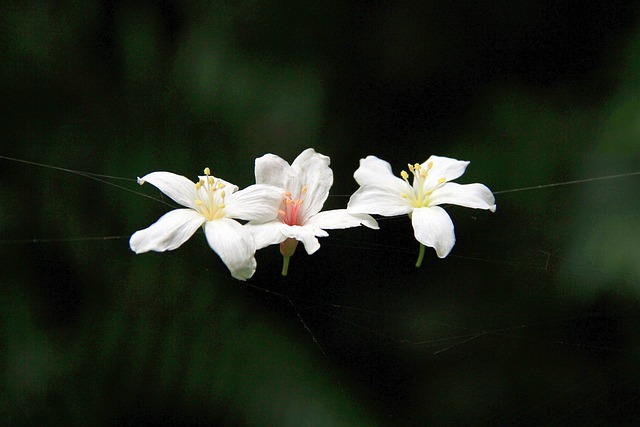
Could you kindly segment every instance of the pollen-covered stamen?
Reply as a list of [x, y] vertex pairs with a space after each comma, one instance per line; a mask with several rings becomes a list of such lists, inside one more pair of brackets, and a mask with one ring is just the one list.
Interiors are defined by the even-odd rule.
[[300, 199], [293, 199], [291, 192], [286, 191], [282, 204], [282, 209], [279, 210], [280, 220], [284, 223], [288, 225], [303, 225], [300, 223], [301, 219], [299, 216], [299, 210], [304, 200], [304, 196], [307, 192], [307, 188], [306, 185], [301, 188], [300, 195]]
[[212, 176], [209, 168], [208, 167], [204, 169], [205, 177], [199, 179], [199, 181], [195, 184], [196, 192], [198, 197], [195, 201], [196, 209], [209, 221], [222, 218], [224, 214], [223, 210], [225, 206], [224, 202], [225, 192], [221, 189], [225, 187], [224, 183]]
[[433, 167], [433, 162], [429, 162], [425, 169], [418, 163], [412, 164], [408, 164], [408, 168], [414, 178], [412, 183], [409, 182], [409, 174], [403, 170], [400, 174], [401, 178], [411, 187], [411, 191], [407, 193], [401, 193], [400, 196], [409, 200], [414, 207], [425, 207], [429, 205], [431, 195], [435, 189], [446, 182], [446, 178], [444, 177], [439, 178], [436, 185], [431, 188], [427, 188], [427, 178], [429, 173]]

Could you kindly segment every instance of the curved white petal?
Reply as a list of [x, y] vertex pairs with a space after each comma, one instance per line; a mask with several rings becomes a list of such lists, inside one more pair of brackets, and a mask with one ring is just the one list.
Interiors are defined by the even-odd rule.
[[306, 252], [310, 255], [317, 251], [321, 247], [317, 237], [324, 237], [328, 236], [328, 233], [318, 227], [312, 226], [289, 226], [285, 225], [282, 230], [286, 237], [292, 238], [302, 242], [304, 245]]
[[358, 213], [377, 214], [385, 216], [393, 216], [407, 214], [412, 211], [413, 207], [408, 199], [403, 197], [398, 193], [391, 192], [386, 189], [370, 186], [366, 186], [358, 189], [351, 197], [347, 206], [347, 212], [354, 214]]
[[255, 160], [255, 176], [257, 184], [265, 184], [287, 189], [295, 175], [292, 168], [285, 160], [274, 154], [266, 154]]
[[283, 191], [277, 187], [261, 184], [255, 184], [250, 186], [225, 197], [225, 216], [231, 218], [235, 218], [243, 220], [263, 222], [270, 221], [276, 217], [283, 199]]
[[245, 229], [247, 229], [251, 235], [258, 250], [273, 244], [278, 244], [284, 241], [288, 236], [282, 233], [286, 225], [279, 221], [275, 220], [273, 221], [258, 223], [250, 222], [244, 225]]
[[362, 186], [367, 185], [377, 185], [381, 176], [393, 176], [391, 165], [387, 162], [372, 155], [370, 155], [365, 158], [360, 160], [359, 167], [354, 173], [354, 177], [358, 184]]
[[435, 249], [438, 257], [443, 258], [449, 254], [455, 243], [454, 225], [445, 210], [437, 206], [421, 208], [415, 209], [412, 214], [412, 223], [414, 230], [414, 234], [417, 240], [424, 245]]
[[[465, 172], [466, 168], [470, 162], [468, 161], [463, 161], [451, 158], [432, 155], [421, 165], [423, 169], [428, 170], [427, 180], [425, 186], [428, 189], [436, 187], [440, 178], [445, 178], [447, 182], [454, 180], [461, 176]], [[428, 168], [429, 163], [433, 163], [431, 169]]]
[[463, 185], [455, 183], [448, 183], [433, 191], [430, 200], [430, 205], [451, 204], [472, 208], [483, 209], [487, 209], [494, 212], [496, 208], [494, 195], [485, 185], [477, 183]]
[[189, 239], [201, 225], [205, 222], [205, 218], [192, 209], [176, 209], [165, 214], [149, 227], [145, 229], [135, 232], [131, 237], [129, 243], [132, 250], [137, 253], [142, 253], [150, 251], [161, 252], [176, 249]]
[[346, 209], [339, 209], [337, 210], [323, 211], [309, 218], [305, 225], [313, 225], [322, 229], [342, 229], [355, 227], [363, 225], [373, 229], [379, 229], [377, 222], [370, 216], [366, 214], [348, 214]]
[[329, 157], [318, 153], [312, 148], [307, 148], [300, 153], [294, 160], [291, 165], [295, 169], [302, 169], [306, 163], [311, 159], [319, 156], [326, 164], [328, 166], [330, 161]]
[[[297, 177], [297, 186], [292, 188], [287, 188], [291, 193], [293, 200], [303, 198], [304, 200], [300, 208], [299, 213], [301, 223], [305, 223], [307, 219], [321, 210], [328, 196], [331, 187], [333, 183], [333, 172], [329, 166], [330, 162], [329, 157], [316, 152], [310, 148], [303, 151], [292, 163], [292, 167]], [[306, 193], [302, 195], [301, 191], [303, 187], [306, 187]]]
[[191, 208], [195, 208], [195, 200], [197, 200], [195, 183], [183, 176], [169, 172], [160, 171], [149, 173], [140, 179], [141, 182], [147, 182], [153, 185], [176, 202], [183, 206]]
[[250, 233], [240, 223], [228, 218], [222, 218], [222, 219], [206, 222], [204, 228], [206, 238], [209, 245], [220, 257], [230, 271], [233, 277], [240, 280], [245, 280], [251, 277], [254, 273], [257, 265], [254, 257], [256, 248]]
[[360, 166], [354, 173], [354, 178], [361, 187], [371, 186], [387, 190], [391, 193], [399, 195], [403, 193], [409, 193], [412, 187], [402, 179], [393, 175], [391, 167], [389, 163], [374, 156], [370, 155], [365, 158], [360, 160]]

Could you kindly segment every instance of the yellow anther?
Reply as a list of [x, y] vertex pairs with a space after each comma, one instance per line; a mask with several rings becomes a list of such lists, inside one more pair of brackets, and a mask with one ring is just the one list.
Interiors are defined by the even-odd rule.
[[286, 212], [283, 210], [279, 210], [278, 213], [283, 216], [285, 216]]
[[202, 187], [203, 181], [201, 180], [199, 180], [195, 185], [197, 192]]
[[446, 183], [446, 179], [447, 178], [443, 177], [439, 179], [438, 178], [438, 183], [439, 185], [444, 183], [445, 181]]
[[225, 195], [225, 191], [223, 189], [220, 194], [221, 199], [224, 199]]
[[410, 164], [408, 164], [408, 169], [411, 170], [409, 171], [413, 173], [414, 171], [414, 166]]
[[212, 176], [208, 176], [208, 183], [211, 187], [213, 185], [215, 181], [213, 177]]
[[408, 173], [406, 171], [402, 170], [400, 174], [401, 176], [405, 181], [408, 180]]
[[218, 207], [218, 209], [224, 209], [225, 207], [224, 203], [220, 203]]
[[194, 201], [196, 202], [195, 203], [199, 206], [201, 206], [203, 204], [202, 200], [198, 199]]
[[429, 171], [431, 168], [432, 170], [433, 164], [433, 163], [434, 162], [430, 161], [427, 166]]
[[421, 165], [419, 163], [415, 163], [414, 165], [414, 169], [416, 170], [420, 170], [421, 169]]
[[285, 198], [289, 198], [291, 197], [291, 193], [288, 191], [284, 193]]
[[219, 181], [217, 185], [219, 189], [221, 189], [225, 187], [225, 184], [223, 182]]
[[306, 194], [307, 190], [307, 186], [305, 185], [304, 185], [301, 190], [301, 194], [303, 195]]
[[208, 167], [207, 166], [204, 170], [204, 174], [207, 176], [211, 175], [210, 174], [210, 168]]
[[427, 175], [427, 171], [425, 170], [420, 170], [420, 177], [424, 179], [424, 177], [425, 179]]
[[409, 198], [408, 197], [407, 193], [401, 193], [401, 197], [405, 198]]

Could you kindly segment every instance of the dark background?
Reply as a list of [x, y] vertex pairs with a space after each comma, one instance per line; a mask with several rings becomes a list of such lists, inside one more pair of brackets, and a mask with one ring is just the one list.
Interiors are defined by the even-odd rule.
[[[293, 2], [90, 1], [4, 2], [0, 8], [1, 156], [132, 180], [91, 177], [0, 158], [0, 361], [0, 415], [11, 424], [110, 425], [419, 425], [423, 424], [500, 425], [630, 425], [640, 420], [639, 320], [640, 276], [639, 176], [512, 192], [500, 191], [638, 171], [640, 156], [640, 35], [636, 2], [519, 1], [461, 2]], [[497, 193], [497, 213], [450, 207], [458, 241], [450, 257], [440, 261], [430, 249], [421, 270], [414, 269], [417, 248], [408, 218], [380, 220], [381, 230], [356, 229], [332, 232], [313, 257], [298, 250], [286, 279], [279, 276], [281, 259], [275, 246], [259, 251], [257, 275], [246, 283], [235, 281], [199, 233], [173, 253], [133, 255], [127, 238], [169, 210], [153, 186], [137, 187], [135, 177], [161, 169], [193, 178], [209, 165], [214, 174], [243, 187], [253, 183], [253, 159], [270, 151], [290, 161], [307, 146], [331, 157], [336, 181], [326, 208], [342, 208], [357, 185], [351, 176], [361, 158], [371, 153], [391, 162], [396, 172], [433, 154], [472, 161], [460, 183], [483, 182]]]

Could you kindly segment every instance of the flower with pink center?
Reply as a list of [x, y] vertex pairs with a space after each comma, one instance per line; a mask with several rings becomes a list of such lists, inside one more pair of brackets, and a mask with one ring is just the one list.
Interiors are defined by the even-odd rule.
[[321, 247], [317, 237], [329, 236], [325, 229], [343, 229], [363, 225], [377, 230], [378, 224], [369, 214], [349, 214], [345, 209], [340, 209], [320, 212], [328, 196], [333, 182], [333, 172], [329, 166], [330, 158], [309, 148], [302, 152], [291, 165], [277, 155], [267, 154], [255, 160], [256, 183], [270, 185], [281, 188], [286, 191], [282, 200], [277, 218], [268, 222], [251, 221], [245, 226], [251, 234], [258, 249], [274, 244], [280, 244], [280, 250], [284, 258], [283, 275], [287, 275], [289, 259], [295, 251], [298, 241], [302, 242], [308, 254], [313, 254]]
[[[298, 222], [298, 213], [303, 202], [302, 198], [297, 200], [291, 199], [291, 192], [286, 192], [283, 203], [283, 209], [279, 210], [279, 214], [281, 219], [283, 223], [290, 225], [300, 225]], [[306, 187], [303, 187], [301, 191], [303, 197], [306, 192]]]

